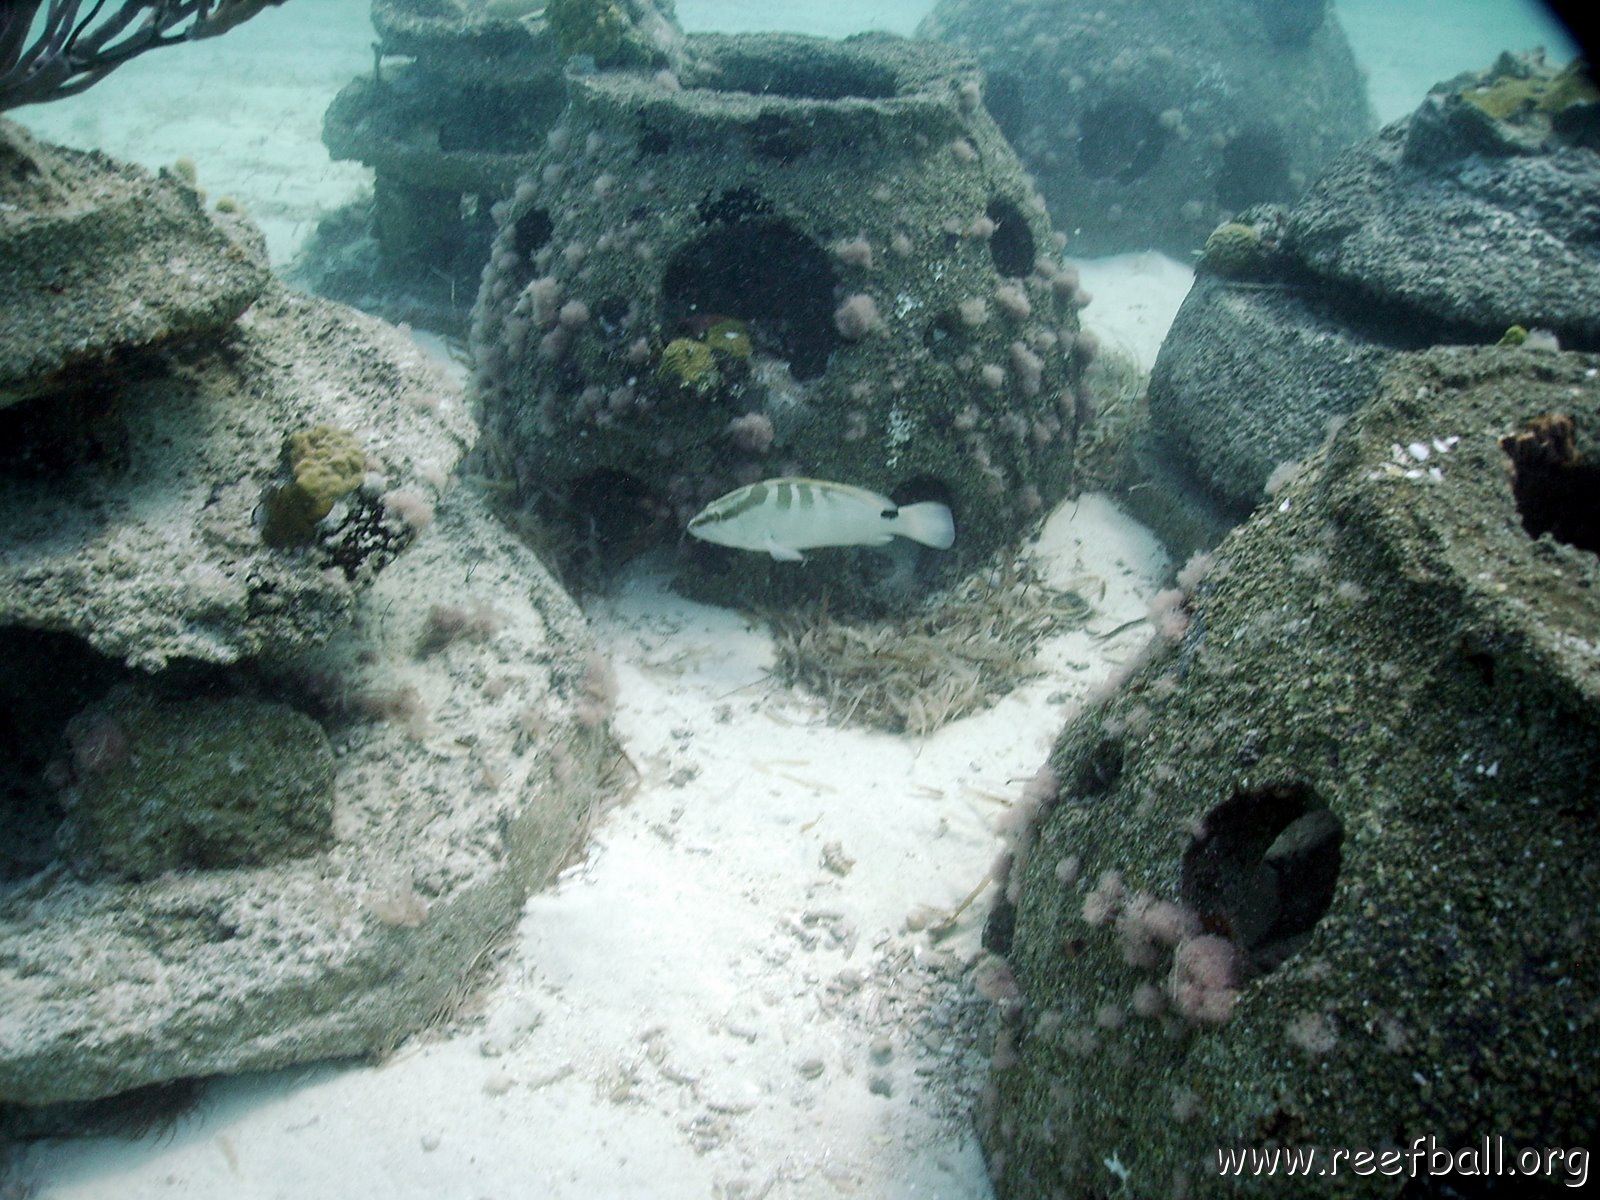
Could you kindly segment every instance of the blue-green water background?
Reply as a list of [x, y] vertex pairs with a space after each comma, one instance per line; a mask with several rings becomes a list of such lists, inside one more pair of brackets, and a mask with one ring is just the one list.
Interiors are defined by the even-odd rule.
[[[208, 195], [235, 197], [264, 230], [274, 264], [290, 263], [321, 217], [370, 188], [370, 173], [358, 164], [330, 162], [320, 140], [322, 114], [341, 86], [372, 68], [374, 39], [369, 0], [287, 0], [221, 38], [149, 53], [124, 66], [81, 96], [8, 113], [51, 140], [159, 167], [184, 154], [195, 159]], [[1335, 0], [1334, 7], [1366, 76], [1378, 120], [1386, 122], [1409, 112], [1433, 84], [1467, 70], [1486, 68], [1501, 51], [1544, 46], [1553, 60], [1564, 63], [1577, 49], [1539, 0]], [[686, 31], [793, 31], [833, 37], [874, 29], [910, 35], [935, 0], [677, 0], [677, 15]]]
[[[1392, 120], [1410, 110], [1433, 83], [1465, 70], [1487, 66], [1501, 49], [1519, 50], [1542, 44], [1555, 59], [1564, 61], [1576, 52], [1561, 25], [1535, 0], [1335, 0], [1334, 6], [1358, 59], [1368, 72], [1374, 106], [1381, 121]], [[681, 0], [676, 7], [685, 30], [732, 32], [786, 30], [839, 37], [871, 28], [909, 35], [935, 4], [931, 0]]]

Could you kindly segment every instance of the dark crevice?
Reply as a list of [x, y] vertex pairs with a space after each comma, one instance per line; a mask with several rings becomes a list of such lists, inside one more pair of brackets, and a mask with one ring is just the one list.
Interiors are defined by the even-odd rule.
[[1080, 165], [1089, 177], [1128, 185], [1147, 175], [1161, 159], [1170, 133], [1148, 107], [1135, 101], [1111, 99], [1089, 108], [1080, 119], [1077, 148]]
[[66, 732], [70, 720], [132, 674], [119, 663], [94, 651], [82, 639], [63, 633], [15, 628], [0, 631], [0, 660], [6, 667], [0, 674], [0, 882], [26, 877], [47, 865], [55, 856], [54, 837], [63, 815], [59, 800], [60, 788], [73, 777], [73, 748]]
[[714, 319], [734, 319], [746, 326], [755, 347], [787, 361], [796, 380], [819, 377], [840, 340], [833, 320], [835, 276], [825, 251], [786, 222], [773, 219], [746, 219], [730, 224], [721, 222], [680, 248], [669, 260], [664, 274], [662, 304], [664, 323], [668, 329], [685, 328]]
[[997, 196], [986, 207], [986, 216], [995, 223], [995, 228], [987, 243], [995, 269], [1003, 276], [1014, 277], [1026, 276], [1033, 270], [1037, 257], [1037, 248], [1032, 232], [1018, 207], [1009, 200]]
[[1123, 770], [1124, 748], [1121, 740], [1107, 737], [1103, 739], [1094, 746], [1079, 766], [1067, 791], [1079, 798], [1089, 798], [1104, 794], [1117, 785]]
[[668, 525], [669, 511], [647, 485], [633, 475], [615, 469], [599, 469], [573, 480], [567, 492], [563, 523], [571, 530], [576, 551], [585, 565], [608, 570], [654, 545]]
[[683, 80], [688, 87], [807, 100], [837, 101], [853, 99], [882, 100], [898, 96], [901, 90], [894, 71], [880, 64], [858, 58], [845, 51], [818, 52], [802, 57], [784, 55], [778, 50], [750, 50], [726, 48], [707, 57]]
[[1535, 539], [1548, 534], [1556, 540], [1593, 554], [1600, 554], [1600, 468], [1585, 460], [1578, 446], [1577, 422], [1567, 414], [1549, 414], [1530, 420], [1521, 432], [1501, 438], [1500, 445], [1513, 464], [1512, 491], [1525, 533]]
[[1273, 970], [1302, 947], [1331, 904], [1342, 861], [1343, 825], [1310, 786], [1291, 782], [1236, 792], [1205, 815], [1202, 832], [1182, 855], [1180, 891], [1184, 904], [1198, 914], [1207, 931], [1235, 941], [1257, 974]]
[[1221, 152], [1215, 187], [1216, 200], [1222, 207], [1237, 211], [1256, 204], [1293, 199], [1288, 154], [1278, 133], [1270, 128], [1261, 127], [1248, 130], [1231, 139]]

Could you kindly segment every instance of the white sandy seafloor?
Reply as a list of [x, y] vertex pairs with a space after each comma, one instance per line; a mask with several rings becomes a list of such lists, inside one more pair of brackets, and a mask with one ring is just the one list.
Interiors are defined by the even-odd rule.
[[[384, 1200], [735, 1197], [985, 1198], [990, 1192], [969, 1116], [987, 1055], [969, 1036], [983, 1009], [961, 972], [977, 953], [985, 894], [941, 941], [906, 927], [919, 908], [949, 911], [983, 881], [1000, 847], [994, 826], [1039, 765], [1077, 700], [1138, 651], [1148, 632], [1138, 625], [1104, 641], [1097, 637], [1141, 616], [1170, 569], [1155, 541], [1105, 498], [1089, 495], [1061, 506], [1026, 552], [1050, 581], [1094, 598], [1089, 626], [1046, 643], [1039, 677], [987, 710], [917, 740], [834, 726], [814, 700], [773, 681], [771, 639], [746, 616], [675, 597], [660, 562], [641, 563], [589, 610], [597, 639], [617, 668], [620, 690], [613, 728], [642, 778], [632, 798], [601, 821], [584, 860], [530, 901], [496, 971], [454, 1025], [408, 1043], [379, 1066], [322, 1065], [213, 1083], [198, 1108], [158, 1136], [34, 1144], [21, 1154], [0, 1194], [66, 1198], [208, 1197]], [[319, 141], [321, 115], [337, 88], [372, 64], [366, 0], [294, 0], [216, 42], [149, 54], [77, 99], [16, 113], [44, 136], [158, 166], [191, 155], [211, 196], [234, 195], [266, 230], [274, 264], [288, 263], [320, 217], [371, 187], [363, 167], [329, 161]], [[1558, 31], [1529, 6], [1507, 0], [1339, 0], [1383, 120], [1408, 111], [1434, 79], [1487, 63], [1501, 47], [1560, 46]], [[1093, 300], [1084, 322], [1148, 367], [1190, 281], [1188, 267], [1154, 253], [1079, 264]], [[834, 35], [871, 27], [907, 33], [931, 5], [923, 0], [678, 0], [686, 28], [789, 28]], [[1452, 28], [1433, 28], [1447, 6]]]

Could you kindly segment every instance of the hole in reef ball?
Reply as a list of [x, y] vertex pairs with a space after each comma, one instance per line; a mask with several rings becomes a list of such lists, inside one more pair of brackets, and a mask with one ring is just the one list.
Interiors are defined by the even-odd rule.
[[1159, 162], [1170, 134], [1156, 115], [1143, 105], [1133, 101], [1112, 99], [1090, 108], [1080, 120], [1080, 134], [1077, 147], [1080, 163], [1088, 177], [1129, 184], [1148, 174]]
[[549, 242], [553, 232], [553, 223], [548, 211], [534, 207], [516, 219], [513, 249], [524, 262], [535, 252]]
[[56, 857], [55, 840], [63, 814], [58, 793], [76, 769], [91, 770], [106, 766], [127, 748], [115, 723], [108, 715], [73, 725], [73, 719], [130, 673], [122, 665], [93, 651], [85, 642], [69, 634], [17, 627], [0, 630], [0, 714], [0, 885], [26, 878], [47, 866]]
[[1502, 438], [1499, 445], [1513, 463], [1512, 492], [1524, 530], [1533, 539], [1547, 533], [1560, 542], [1600, 555], [1600, 468], [1587, 461], [1578, 446], [1578, 430], [1571, 415], [1553, 414], [1531, 419], [1519, 433]]
[[667, 509], [639, 479], [622, 471], [603, 468], [584, 475], [571, 483], [567, 510], [573, 526], [587, 544], [582, 548], [608, 562], [621, 561], [644, 549], [666, 529]]
[[1236, 792], [1205, 815], [1202, 834], [1185, 850], [1181, 865], [1181, 897], [1209, 932], [1227, 936], [1242, 949], [1255, 972], [1270, 972], [1300, 949], [1330, 905], [1342, 860], [1343, 825], [1312, 788], [1295, 781]]
[[1216, 178], [1216, 200], [1222, 208], [1238, 210], [1269, 201], [1288, 201], [1293, 195], [1287, 152], [1279, 135], [1271, 129], [1254, 128], [1235, 136], [1222, 150]]
[[1119, 781], [1123, 769], [1124, 749], [1121, 739], [1103, 738], [1086, 755], [1071, 777], [1069, 792], [1081, 798], [1089, 798], [1109, 792]]
[[759, 342], [770, 341], [800, 381], [817, 377], [826, 370], [829, 355], [840, 343], [834, 323], [834, 273], [826, 251], [785, 221], [757, 216], [760, 207], [753, 204], [733, 211], [752, 214], [751, 218], [717, 222], [677, 250], [668, 261], [663, 282], [663, 308], [668, 328], [677, 329], [690, 322], [719, 318], [732, 318], [749, 326]]
[[1037, 256], [1035, 240], [1019, 208], [1008, 199], [997, 197], [988, 202], [985, 215], [995, 223], [995, 230], [987, 241], [994, 266], [1001, 275], [1011, 277], [1027, 276], [1033, 269]]

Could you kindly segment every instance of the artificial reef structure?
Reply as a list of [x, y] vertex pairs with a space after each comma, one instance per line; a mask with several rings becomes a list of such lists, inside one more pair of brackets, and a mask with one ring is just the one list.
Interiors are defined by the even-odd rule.
[[1134, 457], [1147, 487], [1129, 497], [1137, 513], [1184, 555], [1243, 518], [1370, 393], [1395, 354], [1439, 344], [1486, 344], [1526, 338], [1577, 350], [1600, 350], [1600, 274], [1593, 269], [1600, 246], [1593, 220], [1593, 198], [1600, 190], [1600, 96], [1581, 60], [1558, 69], [1536, 54], [1503, 56], [1490, 68], [1438, 85], [1415, 112], [1339, 155], [1293, 207], [1260, 206], [1239, 214], [1209, 237], [1192, 287], [1162, 347], [1149, 384], [1150, 434]]
[[1071, 254], [1098, 255], [1157, 249], [1186, 259], [1216, 224], [1255, 203], [1292, 201], [1334, 153], [1370, 132], [1373, 122], [1362, 77], [1328, 0], [939, 0], [916, 32], [975, 54], [986, 73], [985, 102], [1037, 182], [1056, 228], [1069, 233]]
[[831, 595], [844, 605], [902, 605], [1011, 541], [1069, 488], [1073, 438], [1086, 401], [1076, 387], [1091, 346], [1079, 338], [1077, 276], [1060, 265], [1044, 204], [984, 107], [982, 79], [970, 58], [929, 43], [870, 34], [837, 42], [798, 36], [688, 36], [680, 69], [569, 72], [570, 105], [502, 210], [471, 329], [483, 469], [506, 490], [508, 506], [537, 514], [554, 560], [570, 565], [680, 539], [688, 519], [710, 499], [766, 476], [810, 475], [871, 488], [899, 503], [935, 499], [952, 507], [958, 534], [949, 553], [898, 543], [894, 554], [848, 549], [816, 550], [803, 567], [689, 541], [683, 559], [684, 585], [702, 595], [746, 604]]
[[[1569, 1187], [1580, 1167], [1564, 1150], [1592, 1146], [1600, 1129], [1587, 1084], [1599, 1069], [1596, 804], [1600, 791], [1600, 360], [1596, 355], [1485, 346], [1393, 355], [1374, 391], [1297, 478], [1181, 578], [1157, 606], [1160, 635], [1113, 692], [1076, 716], [1056, 745], [1031, 829], [1019, 836], [985, 942], [1008, 960], [1004, 1015], [981, 1126], [998, 1197], [1281, 1195], [1286, 1180], [1263, 1171], [1219, 1172], [1218, 1152], [1312, 1152], [1324, 1174], [1300, 1173], [1296, 1195], [1411, 1196], [1391, 1149], [1479, 1153], [1486, 1134], [1500, 1137], [1504, 1163]], [[1365, 1163], [1331, 1157], [1335, 1148], [1372, 1151]]]
[[449, 485], [476, 433], [459, 386], [392, 327], [328, 301], [291, 293], [269, 275], [260, 235], [240, 213], [207, 211], [190, 179], [42, 144], [8, 121], [0, 125], [0, 717], [0, 1136], [74, 1129], [91, 1103], [155, 1084], [387, 1049], [449, 1005], [479, 952], [581, 839], [611, 758], [604, 722], [609, 684], [575, 607], [535, 558], [508, 540], [478, 495]]
[[677, 60], [682, 37], [669, 4], [651, 0], [558, 0], [550, 4], [496, 0], [373, 0], [372, 18], [378, 36], [373, 73], [347, 84], [325, 114], [323, 138], [333, 158], [360, 161], [374, 170], [373, 199], [326, 220], [298, 269], [317, 291], [386, 317], [453, 334], [465, 333], [495, 225], [492, 209], [527, 171], [566, 103], [565, 67], [574, 56], [597, 69], [632, 67], [667, 69]]

